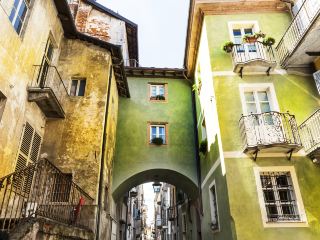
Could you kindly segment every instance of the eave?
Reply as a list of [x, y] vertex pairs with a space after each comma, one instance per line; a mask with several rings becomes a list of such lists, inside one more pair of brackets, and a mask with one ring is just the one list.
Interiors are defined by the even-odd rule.
[[82, 33], [77, 30], [74, 22], [72, 16], [70, 9], [66, 0], [54, 0], [55, 5], [57, 9], [59, 19], [60, 19], [64, 32], [64, 36], [69, 39], [77, 39], [88, 42], [105, 49], [111, 53], [112, 61], [113, 68], [117, 85], [118, 92], [120, 96], [126, 97], [130, 97], [130, 94], [127, 80], [124, 68], [124, 65], [122, 53], [121, 46], [112, 44], [90, 36]]

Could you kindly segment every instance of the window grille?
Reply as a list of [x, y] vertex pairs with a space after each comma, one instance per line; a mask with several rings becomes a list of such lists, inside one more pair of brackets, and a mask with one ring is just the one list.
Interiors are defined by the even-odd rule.
[[291, 221], [300, 221], [300, 216], [298, 212], [297, 204], [293, 185], [290, 172], [261, 172], [260, 177], [264, 199], [268, 222]]

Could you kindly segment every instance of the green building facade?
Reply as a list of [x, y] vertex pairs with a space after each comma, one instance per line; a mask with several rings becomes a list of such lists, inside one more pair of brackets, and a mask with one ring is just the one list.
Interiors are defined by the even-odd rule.
[[[279, 47], [276, 47], [291, 23], [292, 17], [285, 7], [269, 9], [262, 5], [250, 6], [230, 5], [222, 3], [211, 5], [212, 9], [220, 5], [220, 12], [210, 11], [210, 3], [196, 6], [195, 14], [201, 8], [204, 12], [195, 69], [195, 83], [197, 107], [197, 126], [200, 146], [201, 183], [203, 210], [201, 223], [202, 239], [235, 239], [239, 240], [260, 239], [320, 239], [319, 224], [320, 210], [319, 206], [320, 188], [318, 184], [320, 177], [320, 168], [314, 163], [316, 159], [304, 148], [306, 142], [310, 141], [304, 132], [304, 123], [319, 107], [319, 95], [312, 75], [285, 69], [279, 59]], [[257, 43], [243, 43], [243, 36], [247, 33], [257, 33], [261, 31], [276, 40], [276, 44], [271, 47]], [[226, 41], [231, 41], [235, 44], [229, 54], [221, 48]]]

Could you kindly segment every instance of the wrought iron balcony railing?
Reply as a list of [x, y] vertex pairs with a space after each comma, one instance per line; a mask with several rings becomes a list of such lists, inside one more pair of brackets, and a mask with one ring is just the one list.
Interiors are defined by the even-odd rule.
[[272, 47], [266, 46], [258, 41], [254, 43], [234, 44], [232, 51], [232, 56], [234, 67], [234, 72], [238, 72], [242, 75], [244, 67], [251, 67], [252, 71], [265, 71], [269, 75], [270, 70], [276, 66], [276, 61], [274, 53]]
[[140, 67], [140, 66], [139, 62], [135, 59], [128, 59], [124, 60], [124, 66], [127, 67]]
[[170, 221], [174, 221], [176, 218], [176, 208], [174, 207], [170, 207], [166, 210], [168, 211], [168, 220]]
[[42, 110], [46, 116], [51, 118], [58, 117], [64, 117], [64, 108], [65, 100], [69, 95], [66, 86], [63, 81], [60, 74], [55, 66], [52, 66], [45, 64], [41, 65], [34, 65], [34, 71], [33, 78], [31, 82], [28, 87], [29, 96], [27, 100], [36, 102]]
[[69, 175], [63, 173], [48, 160], [43, 159], [19, 171], [17, 171], [0, 179], [0, 231], [14, 231], [15, 227], [29, 219], [34, 218], [44, 218], [79, 227], [90, 230], [94, 230], [96, 206], [93, 203], [93, 199], [76, 184], [72, 180]]
[[311, 157], [319, 157], [320, 153], [320, 109], [314, 113], [299, 126], [302, 144], [307, 155]]
[[272, 148], [272, 151], [279, 152], [283, 151], [292, 153], [292, 151], [296, 151], [301, 149], [302, 147], [297, 125], [294, 115], [287, 113], [281, 113], [273, 111], [259, 114], [251, 114], [240, 118], [239, 124], [241, 137], [244, 144], [244, 152], [256, 152], [264, 149], [268, 149]]
[[294, 51], [319, 15], [320, 13], [320, 0], [305, 0], [283, 36], [279, 42], [276, 48], [278, 56], [281, 66], [285, 66], [285, 63], [288, 58]]

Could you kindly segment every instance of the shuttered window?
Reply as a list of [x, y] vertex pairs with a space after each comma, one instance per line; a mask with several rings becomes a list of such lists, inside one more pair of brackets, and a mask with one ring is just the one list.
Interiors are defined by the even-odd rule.
[[317, 89], [319, 94], [320, 94], [320, 70], [318, 71], [313, 74]]
[[[23, 169], [30, 164], [35, 163], [37, 160], [39, 155], [41, 144], [42, 138], [28, 122], [27, 122], [24, 127], [22, 135], [16, 163], [15, 171], [19, 171]], [[14, 183], [16, 188], [20, 188], [24, 185], [26, 189], [30, 189], [32, 176], [23, 176], [26, 174], [22, 174], [20, 179], [16, 179]], [[23, 185], [22, 182], [26, 182]]]

